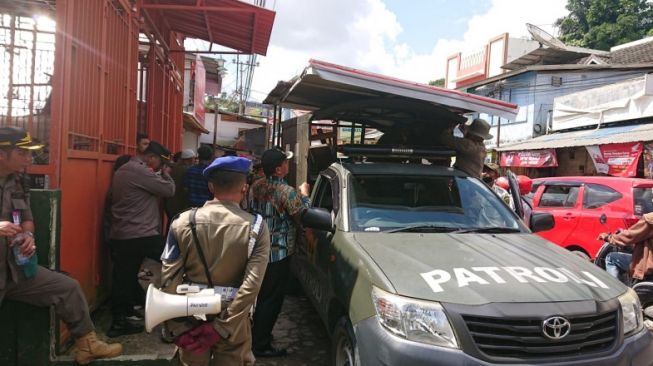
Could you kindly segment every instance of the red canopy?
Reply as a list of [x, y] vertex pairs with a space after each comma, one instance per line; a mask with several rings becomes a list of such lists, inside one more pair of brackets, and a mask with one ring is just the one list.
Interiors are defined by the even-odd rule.
[[192, 38], [196, 38], [222, 45], [245, 53], [266, 55], [275, 16], [275, 12], [267, 9], [234, 0], [143, 0], [142, 9], [153, 14], [163, 17], [167, 26], [172, 30]]

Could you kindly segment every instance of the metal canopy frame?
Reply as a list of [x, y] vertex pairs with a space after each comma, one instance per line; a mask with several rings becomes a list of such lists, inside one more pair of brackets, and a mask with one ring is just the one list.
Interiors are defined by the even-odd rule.
[[273, 122], [273, 144], [280, 142], [281, 107], [311, 111], [314, 115], [311, 120], [329, 119], [353, 122], [352, 139], [356, 123], [364, 129], [367, 125], [379, 128], [390, 128], [396, 123], [419, 125], [424, 126], [424, 122], [443, 124], [459, 123], [465, 120], [464, 114], [474, 112], [485, 113], [513, 120], [517, 116], [518, 106], [507, 102], [453, 90], [429, 86], [316, 60], [310, 60], [308, 65], [301, 74], [288, 81], [280, 81], [262, 103], [275, 105], [278, 110], [278, 115]]

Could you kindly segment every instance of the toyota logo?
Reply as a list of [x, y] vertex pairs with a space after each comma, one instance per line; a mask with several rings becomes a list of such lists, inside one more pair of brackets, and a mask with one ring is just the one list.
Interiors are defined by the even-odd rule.
[[559, 340], [567, 336], [571, 330], [571, 326], [570, 322], [566, 319], [559, 316], [555, 316], [545, 319], [542, 324], [542, 330], [544, 335], [548, 338], [554, 340]]

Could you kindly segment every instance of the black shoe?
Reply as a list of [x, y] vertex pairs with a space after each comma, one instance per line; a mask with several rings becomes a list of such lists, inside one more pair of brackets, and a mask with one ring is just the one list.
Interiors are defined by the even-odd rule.
[[271, 345], [268, 345], [268, 346], [262, 349], [253, 349], [253, 352], [256, 357], [279, 357], [286, 356], [287, 354], [287, 350], [282, 348], [276, 348]]
[[130, 309], [128, 314], [126, 315], [126, 319], [137, 324], [141, 325], [144, 320], [144, 314], [135, 307]]
[[112, 338], [120, 336], [140, 333], [144, 331], [144, 327], [141, 325], [134, 324], [126, 319], [127, 318], [123, 318], [112, 322], [112, 324], [109, 330], [106, 334], [108, 337]]

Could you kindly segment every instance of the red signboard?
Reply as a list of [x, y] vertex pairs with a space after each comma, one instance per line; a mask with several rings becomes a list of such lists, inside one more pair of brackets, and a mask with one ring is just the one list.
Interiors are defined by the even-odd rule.
[[206, 84], [206, 74], [204, 66], [202, 61], [198, 55], [194, 63], [194, 84], [193, 88], [194, 94], [193, 102], [194, 106], [194, 115], [201, 124], [204, 125], [205, 112], [204, 105], [204, 99]]
[[533, 168], [552, 167], [557, 167], [558, 165], [555, 149], [547, 149], [545, 150], [515, 151], [505, 152], [501, 152], [500, 165], [504, 167], [529, 167]]
[[637, 173], [637, 166], [639, 158], [643, 150], [643, 143], [622, 143], [620, 144], [612, 144], [596, 146], [587, 146], [587, 150], [594, 163], [598, 173], [603, 174], [607, 174], [611, 176], [628, 177], [634, 177]]

